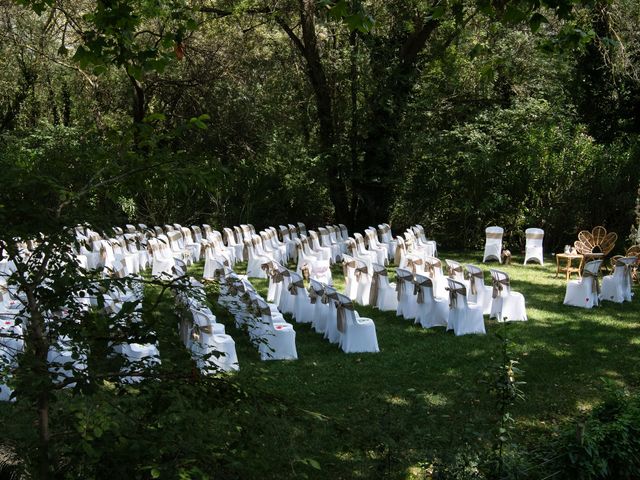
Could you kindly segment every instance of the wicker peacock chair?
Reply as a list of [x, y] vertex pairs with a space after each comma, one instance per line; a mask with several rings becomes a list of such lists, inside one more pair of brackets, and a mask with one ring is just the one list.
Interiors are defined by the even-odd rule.
[[591, 232], [587, 231], [581, 231], [578, 235], [578, 240], [574, 244], [577, 253], [584, 255], [595, 254], [602, 254], [605, 256], [611, 252], [615, 245], [617, 238], [617, 234], [613, 232], [608, 233], [604, 227], [600, 226], [595, 226]]

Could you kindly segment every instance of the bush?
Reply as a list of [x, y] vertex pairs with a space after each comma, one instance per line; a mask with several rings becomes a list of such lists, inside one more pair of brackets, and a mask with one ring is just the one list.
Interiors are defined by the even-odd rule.
[[559, 455], [557, 468], [564, 472], [563, 478], [571, 478], [584, 480], [599, 479], [640, 479], [640, 395], [630, 394], [623, 390], [609, 387], [608, 398], [585, 417], [565, 429], [554, 448], [553, 456]]

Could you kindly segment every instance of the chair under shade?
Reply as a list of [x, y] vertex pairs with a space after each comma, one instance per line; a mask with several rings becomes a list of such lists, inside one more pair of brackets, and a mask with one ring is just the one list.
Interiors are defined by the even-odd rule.
[[504, 230], [498, 226], [486, 227], [485, 233], [486, 239], [482, 263], [484, 263], [490, 260], [496, 260], [500, 263], [502, 263], [501, 253], [502, 255], [502, 242]]
[[401, 316], [408, 320], [415, 319], [416, 315], [416, 299], [414, 293], [414, 278], [412, 272], [399, 268], [396, 271], [396, 288], [398, 304], [397, 311], [396, 310], [397, 316]]
[[507, 273], [499, 270], [491, 269], [491, 273], [493, 286], [493, 298], [490, 318], [496, 318], [498, 322], [509, 321], [526, 321], [527, 317], [524, 296], [520, 293], [511, 290], [510, 279]]
[[293, 360], [297, 359], [296, 341], [296, 333], [291, 324], [283, 321], [274, 322], [271, 307], [262, 298], [257, 298], [256, 303], [261, 319], [262, 327], [260, 331], [260, 340], [258, 346], [261, 360]]
[[600, 296], [601, 300], [611, 301], [617, 303], [622, 303], [625, 301], [631, 301], [633, 296], [632, 288], [632, 270], [637, 261], [637, 257], [632, 256], [630, 257], [623, 257], [616, 260], [613, 273], [604, 277], [602, 283], [601, 295]]
[[448, 298], [438, 298], [434, 296], [434, 292], [432, 280], [428, 277], [421, 275], [416, 275], [414, 280], [416, 296], [416, 323], [420, 323], [423, 328], [430, 328], [440, 326], [446, 327], [448, 323], [449, 313], [449, 309]]
[[290, 293], [294, 298], [294, 311], [293, 315], [297, 323], [312, 323], [313, 317], [313, 312], [307, 291], [304, 286], [303, 278], [298, 274], [294, 272], [290, 272], [291, 280], [288, 288]]
[[567, 283], [565, 297], [563, 303], [567, 305], [590, 309], [595, 306], [599, 305], [600, 288], [598, 278], [598, 273], [603, 260], [595, 260], [585, 264], [581, 280], [572, 280]]
[[448, 259], [444, 259], [447, 266], [449, 277], [465, 285], [468, 289], [469, 285], [469, 281], [465, 278], [464, 274], [464, 270], [462, 266], [459, 262]]
[[544, 230], [539, 228], [527, 228], [525, 232], [526, 241], [525, 246], [525, 258], [523, 264], [527, 264], [528, 261], [533, 260], [537, 260], [542, 265], [544, 264], [543, 259], [543, 248]]
[[442, 269], [442, 262], [438, 258], [430, 256], [424, 257], [426, 275], [432, 279], [435, 288], [434, 292], [436, 297], [448, 297], [448, 289], [447, 277], [444, 276]]
[[339, 344], [341, 339], [342, 333], [338, 330], [337, 321], [337, 310], [338, 294], [335, 288], [325, 284], [324, 289], [324, 296], [326, 299], [328, 307], [326, 315], [326, 329], [323, 337], [331, 342], [329, 343]]
[[357, 265], [355, 258], [346, 254], [342, 254], [342, 261], [343, 271], [345, 283], [345, 289], [344, 294], [352, 300], [356, 299], [358, 287], [358, 283], [355, 276], [355, 272]]
[[198, 368], [205, 373], [215, 373], [219, 371], [234, 371], [239, 369], [234, 339], [224, 332], [224, 326], [216, 323], [215, 317], [208, 308], [191, 307], [193, 319], [192, 329], [187, 339], [186, 345], [192, 353], [192, 357], [196, 360]]
[[482, 305], [482, 310], [484, 315], [490, 315], [491, 312], [493, 288], [485, 284], [484, 279], [484, 272], [478, 267], [474, 265], [468, 264], [464, 266], [467, 270], [469, 278], [469, 283], [468, 298], [471, 302]]
[[369, 305], [371, 284], [372, 281], [369, 267], [362, 261], [356, 258], [356, 268], [354, 273], [357, 284], [356, 299], [355, 301], [359, 304], [365, 306]]
[[375, 353], [379, 352], [379, 348], [377, 338], [375, 325], [372, 319], [357, 316], [353, 304], [349, 298], [341, 294], [337, 294], [336, 309], [337, 307], [337, 328], [341, 332], [340, 347], [346, 353], [362, 353], [366, 352]]
[[265, 270], [262, 269], [262, 265], [270, 262], [274, 259], [267, 255], [262, 251], [257, 248], [261, 238], [257, 236], [250, 240], [245, 240], [245, 257], [247, 260], [247, 277], [254, 278], [267, 278], [267, 274]]
[[482, 306], [467, 302], [467, 289], [463, 284], [455, 280], [448, 278], [449, 304], [449, 313], [447, 326], [447, 330], [453, 330], [456, 336], [471, 334], [486, 334], [482, 310]]
[[309, 299], [312, 311], [312, 328], [318, 333], [322, 333], [326, 332], [327, 316], [329, 312], [329, 307], [327, 304], [328, 298], [324, 296], [324, 285], [320, 282], [310, 278], [310, 285], [308, 291]]
[[374, 263], [371, 284], [369, 305], [377, 307], [380, 311], [396, 311], [398, 307], [398, 303], [396, 289], [396, 284], [389, 282], [387, 270], [384, 266]]

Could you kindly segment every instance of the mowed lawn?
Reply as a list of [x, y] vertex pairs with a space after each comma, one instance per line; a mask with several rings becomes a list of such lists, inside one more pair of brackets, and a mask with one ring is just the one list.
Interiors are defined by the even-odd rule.
[[[392, 313], [357, 305], [360, 315], [375, 320], [380, 354], [346, 354], [313, 331], [310, 325], [293, 323], [297, 334], [298, 361], [261, 361], [246, 333], [235, 328], [232, 317], [216, 305], [215, 312], [235, 341], [241, 369], [234, 377], [241, 386], [264, 395], [264, 402], [282, 402], [287, 408], [270, 429], [256, 433], [261, 440], [253, 453], [261, 469], [256, 478], [306, 477], [311, 478], [424, 478], [430, 462], [465, 444], [489, 443], [496, 428], [496, 398], [488, 390], [501, 356], [498, 332], [513, 340], [512, 355], [519, 363], [525, 398], [510, 409], [516, 420], [512, 438], [527, 449], [554, 432], [554, 428], [598, 402], [604, 395], [604, 378], [632, 388], [640, 384], [640, 300], [619, 305], [607, 302], [592, 310], [562, 306], [566, 283], [563, 275], [555, 278], [555, 258], [547, 257], [545, 266], [521, 266], [522, 258], [515, 255], [511, 266], [498, 267], [510, 273], [512, 288], [525, 296], [529, 321], [503, 325], [484, 317], [488, 334], [457, 337], [441, 328], [425, 329]], [[498, 264], [481, 265], [480, 253], [441, 252], [438, 256], [483, 266], [487, 285], [490, 281], [488, 269]], [[340, 291], [344, 286], [341, 267], [333, 267], [334, 282]], [[256, 288], [266, 296], [266, 280], [250, 279]], [[192, 269], [197, 276], [203, 266]], [[243, 273], [243, 263], [235, 270]]]

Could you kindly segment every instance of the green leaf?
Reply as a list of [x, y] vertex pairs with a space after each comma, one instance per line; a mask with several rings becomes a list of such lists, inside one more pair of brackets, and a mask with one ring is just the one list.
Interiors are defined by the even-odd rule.
[[534, 33], [538, 31], [542, 23], [548, 23], [548, 22], [547, 18], [543, 15], [537, 12], [532, 15], [532, 16], [529, 20], [529, 24], [531, 29]]
[[142, 80], [142, 69], [140, 66], [131, 64], [127, 65], [126, 69], [128, 74], [132, 77], [137, 80]]
[[151, 477], [155, 479], [158, 478], [160, 478], [160, 473], [159, 469], [155, 468], [152, 468], [150, 472]]

